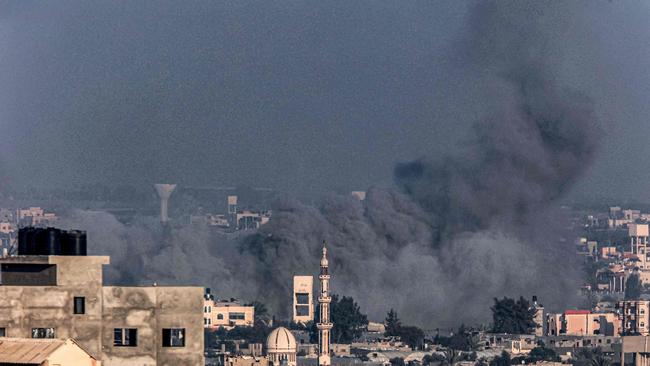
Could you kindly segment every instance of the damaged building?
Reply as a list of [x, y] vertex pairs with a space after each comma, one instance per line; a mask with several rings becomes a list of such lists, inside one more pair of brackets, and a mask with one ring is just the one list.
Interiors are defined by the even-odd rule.
[[109, 264], [109, 256], [86, 256], [85, 232], [49, 229], [22, 229], [19, 235], [19, 256], [0, 258], [0, 336], [19, 338], [40, 338], [73, 339], [94, 358], [101, 361], [103, 365], [204, 365], [203, 349], [204, 345], [203, 320], [203, 287], [178, 287], [156, 286], [148, 287], [104, 286], [102, 276], [102, 267]]

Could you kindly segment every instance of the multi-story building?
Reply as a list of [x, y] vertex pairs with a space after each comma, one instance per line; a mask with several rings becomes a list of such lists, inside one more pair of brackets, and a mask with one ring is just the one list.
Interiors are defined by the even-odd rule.
[[44, 211], [41, 207], [31, 207], [27, 209], [19, 209], [17, 217], [20, 226], [45, 226], [54, 224], [57, 220], [57, 216], [53, 213], [48, 213]]
[[250, 327], [254, 325], [254, 318], [255, 314], [253, 305], [245, 305], [234, 299], [227, 301], [221, 301], [215, 300], [208, 290], [204, 296], [203, 316], [204, 320], [204, 327], [209, 328], [217, 328], [222, 327], [226, 329], [232, 329], [236, 327]]
[[204, 365], [203, 346], [204, 338], [201, 312], [203, 287], [166, 287], [160, 286], [146, 287], [104, 286], [102, 276], [103, 266], [109, 264], [109, 257], [103, 256], [65, 255], [35, 255], [19, 252], [20, 256], [0, 258], [0, 333], [8, 337], [74, 339], [94, 358], [101, 361], [104, 366], [119, 365]]
[[293, 276], [293, 321], [297, 323], [306, 323], [314, 320], [313, 283], [313, 276]]
[[649, 265], [650, 263], [648, 249], [649, 229], [647, 224], [630, 223], [628, 226], [628, 234], [630, 241], [631, 250], [632, 254], [636, 255], [639, 261], [638, 261], [637, 265], [641, 270], [650, 269]]
[[646, 336], [650, 335], [650, 300], [625, 300], [617, 302], [617, 308], [620, 312], [622, 325], [621, 333], [624, 335], [641, 335]]
[[620, 334], [622, 326], [619, 316], [615, 313], [593, 313], [588, 310], [568, 310], [561, 314], [548, 314], [546, 318], [546, 326], [547, 330], [546, 335], [551, 336], [565, 335], [570, 336], [592, 336], [596, 335], [613, 336]]
[[533, 319], [535, 323], [534, 335], [538, 336], [543, 336], [545, 332], [544, 306], [537, 301], [537, 296], [533, 296], [532, 301], [532, 308], [535, 312]]

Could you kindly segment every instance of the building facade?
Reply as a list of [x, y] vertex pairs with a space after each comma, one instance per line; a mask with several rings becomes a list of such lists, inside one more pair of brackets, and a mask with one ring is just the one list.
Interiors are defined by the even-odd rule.
[[646, 336], [650, 335], [650, 300], [625, 300], [617, 302], [617, 307], [621, 315], [622, 329], [621, 331], [623, 335], [641, 335]]
[[297, 323], [306, 323], [314, 320], [313, 286], [313, 276], [293, 276], [293, 321]]
[[27, 255], [0, 259], [0, 332], [8, 337], [25, 338], [36, 338], [73, 339], [92, 356], [106, 366], [119, 365], [149, 366], [160, 365], [203, 365], [203, 321], [201, 312], [203, 287], [143, 287], [103, 286], [102, 267], [109, 264], [109, 258], [104, 256], [64, 256], [58, 255], [36, 256]]
[[204, 313], [204, 327], [209, 328], [217, 328], [222, 327], [226, 329], [232, 329], [236, 327], [253, 327], [255, 314], [253, 305], [246, 305], [239, 303], [235, 298], [228, 301], [220, 301], [216, 300], [211, 296], [205, 296], [203, 309]]

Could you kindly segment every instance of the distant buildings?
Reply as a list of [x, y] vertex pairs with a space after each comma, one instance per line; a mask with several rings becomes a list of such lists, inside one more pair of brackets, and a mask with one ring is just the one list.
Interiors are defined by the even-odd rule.
[[226, 329], [232, 329], [236, 327], [250, 327], [254, 325], [254, 320], [255, 314], [253, 305], [246, 305], [240, 304], [237, 300], [233, 299], [229, 301], [216, 301], [208, 288], [204, 296], [204, 328], [217, 328], [222, 327]]
[[617, 307], [621, 315], [622, 328], [620, 333], [626, 335], [642, 335], [646, 336], [650, 335], [650, 301], [646, 300], [624, 300], [617, 303]]
[[558, 336], [562, 335], [573, 336], [592, 336], [596, 335], [611, 336], [619, 335], [621, 331], [621, 321], [618, 314], [612, 312], [606, 313], [593, 313], [589, 310], [567, 310], [563, 313], [559, 314], [547, 314], [547, 335], [552, 336]]

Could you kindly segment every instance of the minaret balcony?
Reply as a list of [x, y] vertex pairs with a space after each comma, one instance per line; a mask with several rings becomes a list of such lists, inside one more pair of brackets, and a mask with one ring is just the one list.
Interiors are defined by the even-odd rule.
[[318, 302], [321, 303], [331, 303], [332, 299], [332, 298], [328, 296], [326, 297], [318, 297]]

